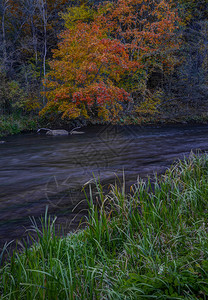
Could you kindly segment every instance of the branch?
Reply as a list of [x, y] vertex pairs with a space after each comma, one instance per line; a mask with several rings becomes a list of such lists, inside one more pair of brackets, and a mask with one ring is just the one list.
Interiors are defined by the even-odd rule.
[[38, 133], [42, 130], [49, 131], [53, 131], [51, 129], [45, 128], [41, 128], [37, 130], [37, 134]]
[[77, 129], [82, 128], [80, 127], [77, 127], [73, 128], [70, 132], [70, 134], [72, 134], [74, 130], [75, 131]]

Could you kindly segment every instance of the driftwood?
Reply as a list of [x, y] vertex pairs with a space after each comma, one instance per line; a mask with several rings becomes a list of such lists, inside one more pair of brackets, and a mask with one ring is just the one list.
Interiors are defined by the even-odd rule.
[[77, 134], [82, 134], [85, 132], [77, 131], [75, 130], [80, 128], [82, 127], [77, 127], [73, 129], [69, 132], [65, 130], [54, 130], [46, 128], [41, 128], [37, 130], [37, 134], [38, 133], [43, 130], [48, 132], [45, 133], [48, 135], [55, 136], [62, 135], [62, 136], [70, 134], [70, 135]]
[[50, 130], [46, 132], [46, 135], [57, 136], [64, 136], [69, 134], [68, 131], [64, 130]]
[[77, 131], [75, 130], [80, 128], [82, 127], [77, 127], [73, 129], [69, 132], [71, 134], [69, 135], [78, 134], [83, 134], [85, 133], [81, 131]]
[[37, 130], [37, 134], [38, 133], [43, 130], [46, 131], [50, 131], [52, 129], [45, 128], [41, 128]]

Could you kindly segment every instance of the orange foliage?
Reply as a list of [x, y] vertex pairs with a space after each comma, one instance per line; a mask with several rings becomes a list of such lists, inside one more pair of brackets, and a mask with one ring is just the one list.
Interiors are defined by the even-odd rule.
[[167, 57], [166, 52], [178, 47], [178, 42], [176, 42], [174, 37], [179, 19], [177, 15], [177, 12], [173, 7], [172, 1], [160, 0], [162, 1], [152, 0], [118, 0], [116, 3], [107, 5], [101, 9], [101, 13], [98, 17], [99, 22], [105, 28], [109, 35], [122, 41], [129, 50], [130, 57], [135, 60], [143, 60], [147, 57], [151, 65], [153, 61], [149, 58], [158, 59], [157, 54], [161, 56], [163, 55], [163, 63], [168, 63], [165, 58]]
[[119, 0], [115, 3], [107, 3], [99, 8], [93, 20], [89, 23], [78, 21], [71, 28], [64, 31], [60, 36], [61, 40], [58, 49], [54, 50], [53, 60], [50, 64], [51, 70], [47, 76], [45, 82], [47, 89], [47, 95], [48, 103], [41, 113], [43, 115], [52, 111], [58, 113], [62, 113], [62, 117], [74, 118], [82, 116], [89, 118], [99, 118], [103, 120], [108, 120], [112, 118], [116, 118], [125, 106], [127, 102], [131, 101], [131, 90], [124, 90], [124, 78], [148, 67], [154, 68], [159, 63], [163, 65], [169, 64], [169, 50], [177, 48], [178, 44], [174, 38], [174, 32], [177, 27], [178, 17], [170, 1], [142, 0]]

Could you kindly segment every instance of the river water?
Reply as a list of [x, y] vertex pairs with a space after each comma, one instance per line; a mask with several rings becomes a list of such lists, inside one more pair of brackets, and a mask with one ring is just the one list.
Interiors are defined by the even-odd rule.
[[27, 229], [31, 226], [30, 216], [38, 217], [43, 216], [47, 205], [51, 214], [58, 216], [58, 224], [62, 224], [66, 232], [78, 227], [81, 217], [85, 215], [87, 206], [85, 200], [74, 210], [78, 202], [85, 198], [81, 190], [83, 185], [95, 176], [105, 183], [114, 182], [116, 173], [120, 178], [125, 173], [127, 187], [135, 182], [138, 176], [144, 177], [151, 174], [164, 172], [176, 159], [188, 156], [191, 150], [196, 151], [200, 148], [203, 152], [208, 150], [208, 126], [153, 128], [142, 128], [138, 126], [131, 126], [119, 127], [111, 126], [95, 126], [84, 129], [85, 135], [71, 135], [63, 137], [54, 137], [32, 133], [5, 138], [6, 144], [0, 144], [0, 247], [11, 240], [17, 241], [27, 234]]

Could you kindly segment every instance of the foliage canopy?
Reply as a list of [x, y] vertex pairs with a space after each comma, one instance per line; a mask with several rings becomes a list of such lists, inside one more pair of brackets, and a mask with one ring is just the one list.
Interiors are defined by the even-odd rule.
[[168, 70], [174, 67], [175, 62], [171, 52], [178, 48], [179, 44], [175, 36], [175, 32], [179, 20], [176, 10], [171, 1], [161, 0], [163, 1], [119, 0], [115, 2], [108, 2], [96, 8], [90, 8], [84, 5], [71, 9], [63, 16], [67, 29], [61, 33], [58, 48], [53, 51], [53, 59], [50, 63], [51, 70], [48, 74], [45, 83], [47, 90], [46, 94], [48, 102], [40, 115], [60, 114], [63, 118], [73, 119], [79, 117], [108, 121], [118, 118], [120, 112], [127, 108], [132, 99], [133, 92], [139, 90], [143, 95], [147, 94], [147, 81], [152, 71], [158, 68], [162, 70]]

